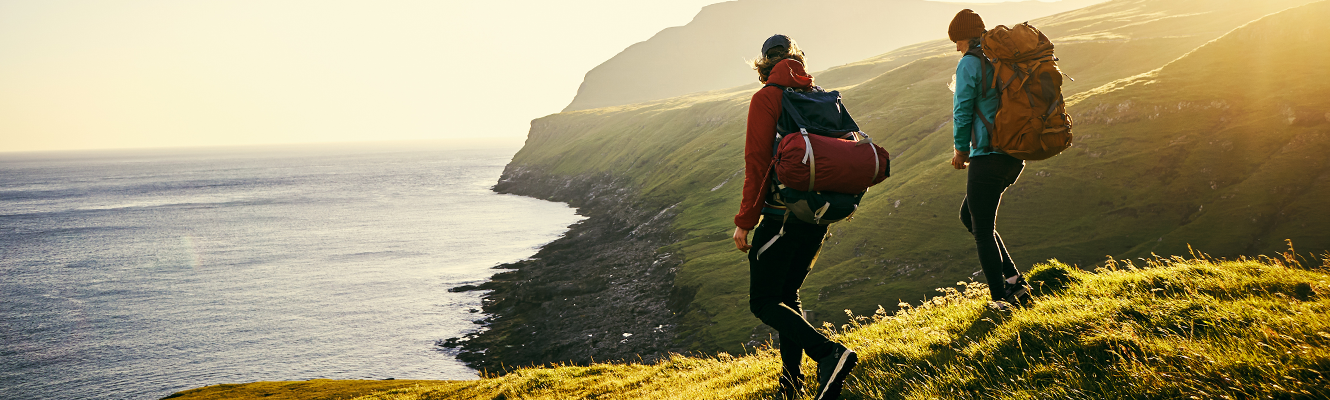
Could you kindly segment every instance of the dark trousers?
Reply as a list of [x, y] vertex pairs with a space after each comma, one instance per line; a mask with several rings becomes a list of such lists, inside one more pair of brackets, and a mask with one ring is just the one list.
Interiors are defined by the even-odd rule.
[[[799, 366], [804, 352], [814, 359], [819, 359], [832, 352], [831, 342], [804, 319], [799, 294], [799, 290], [816, 260], [827, 231], [827, 226], [810, 224], [798, 220], [792, 216], [787, 220], [781, 216], [764, 214], [759, 226], [754, 231], [751, 249], [748, 253], [751, 277], [750, 292], [750, 309], [762, 322], [776, 330], [779, 335], [779, 348], [786, 375], [799, 378]], [[784, 219], [784, 234], [768, 247], [762, 250], [780, 231]]]
[[993, 300], [1002, 300], [1005, 296], [1005, 278], [1015, 276], [1019, 274], [1002, 240], [995, 227], [995, 223], [1002, 195], [1008, 186], [1016, 182], [1024, 167], [1024, 161], [1004, 154], [993, 154], [971, 158], [968, 169], [967, 194], [960, 208], [960, 217], [963, 224], [974, 237], [981, 266], [987, 280]]

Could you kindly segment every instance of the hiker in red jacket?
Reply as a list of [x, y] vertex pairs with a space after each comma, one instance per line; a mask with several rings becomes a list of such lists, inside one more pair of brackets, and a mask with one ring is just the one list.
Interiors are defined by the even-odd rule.
[[[778, 331], [783, 370], [779, 377], [780, 390], [785, 399], [796, 399], [802, 390], [803, 375], [800, 371], [800, 362], [804, 353], [818, 362], [818, 392], [814, 399], [834, 399], [838, 397], [846, 377], [857, 361], [857, 354], [844, 346], [829, 340], [804, 319], [798, 292], [817, 257], [827, 231], [827, 226], [807, 223], [795, 218], [785, 218], [786, 208], [773, 193], [771, 176], [776, 125], [782, 110], [782, 87], [797, 90], [820, 90], [804, 69], [804, 55], [792, 39], [784, 35], [774, 35], [765, 41], [761, 50], [762, 57], [753, 61], [753, 68], [758, 71], [759, 81], [767, 85], [753, 95], [748, 115], [745, 148], [745, 175], [741, 207], [734, 219], [736, 227], [733, 238], [738, 249], [747, 253], [750, 265], [750, 310], [764, 323]], [[752, 252], [747, 236], [755, 226], [752, 243], [759, 248]]]

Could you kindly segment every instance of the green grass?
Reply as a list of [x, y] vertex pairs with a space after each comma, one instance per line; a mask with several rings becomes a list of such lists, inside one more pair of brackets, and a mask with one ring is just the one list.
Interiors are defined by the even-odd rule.
[[[1290, 250], [1278, 256], [1224, 260], [1197, 253], [1185, 257], [1109, 260], [1095, 271], [1084, 271], [1051, 259], [1029, 271], [1036, 304], [1002, 315], [986, 308], [987, 287], [968, 280], [939, 290], [940, 295], [921, 305], [852, 318], [840, 327], [826, 326], [823, 331], [860, 352], [861, 361], [848, 382], [844, 399], [1044, 399], [1172, 399], [1325, 398], [1330, 395], [1330, 294], [1330, 252], [1319, 257], [1298, 256]], [[774, 397], [779, 358], [776, 351], [764, 345], [737, 356], [686, 357], [678, 354], [658, 364], [605, 364], [525, 368], [475, 381], [425, 382], [362, 396], [359, 400], [480, 399], [762, 399]], [[179, 399], [204, 399], [209, 387]], [[806, 359], [805, 372], [816, 367]]]
[[861, 398], [1185, 398], [1274, 398], [1326, 396], [1330, 376], [1321, 375], [1330, 365], [1330, 323], [1324, 272], [1305, 271], [1279, 259], [1220, 261], [1203, 257], [1198, 258], [1142, 259], [1139, 263], [1113, 261], [1095, 273], [1082, 272], [1055, 261], [1035, 267], [1030, 281], [1044, 283], [1036, 306], [1004, 317], [978, 307], [986, 291], [975, 291], [979, 284], [967, 283], [964, 290], [952, 291], [885, 324], [870, 324], [847, 336], [868, 354], [856, 382]]

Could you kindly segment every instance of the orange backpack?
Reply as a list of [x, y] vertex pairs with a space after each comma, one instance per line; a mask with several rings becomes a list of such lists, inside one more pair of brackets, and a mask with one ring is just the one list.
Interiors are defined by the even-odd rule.
[[1014, 157], [1024, 160], [1043, 160], [1054, 156], [1072, 145], [1072, 119], [1065, 111], [1065, 104], [1061, 89], [1063, 75], [1057, 65], [1058, 60], [1053, 54], [1054, 45], [1043, 33], [1025, 22], [1010, 28], [1000, 25], [981, 36], [981, 44], [984, 54], [996, 69], [991, 87], [999, 90], [1000, 104], [995, 120], [990, 122], [980, 114], [990, 133], [990, 142], [992, 147]]

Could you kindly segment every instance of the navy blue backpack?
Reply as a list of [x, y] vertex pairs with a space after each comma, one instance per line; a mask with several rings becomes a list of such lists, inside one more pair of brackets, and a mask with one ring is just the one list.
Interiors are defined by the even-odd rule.
[[[860, 129], [843, 105], [838, 91], [823, 91], [819, 86], [810, 91], [800, 91], [773, 84], [767, 84], [782, 89], [782, 111], [777, 121], [777, 134], [773, 144], [773, 158], [779, 158], [779, 149], [783, 138], [789, 135], [801, 135], [807, 140], [806, 135], [816, 135], [842, 139], [850, 139], [871, 144], [871, 140]], [[856, 210], [865, 192], [845, 193], [826, 191], [803, 190], [783, 185], [773, 163], [772, 180], [772, 191], [786, 206], [785, 219], [792, 214], [803, 222], [824, 225], [849, 218]], [[758, 250], [757, 258], [784, 233], [782, 225], [781, 232]], [[807, 143], [808, 155], [803, 161], [807, 163], [812, 159], [811, 143]], [[889, 172], [889, 158], [884, 161]]]

